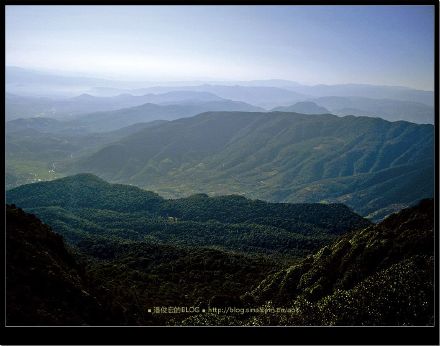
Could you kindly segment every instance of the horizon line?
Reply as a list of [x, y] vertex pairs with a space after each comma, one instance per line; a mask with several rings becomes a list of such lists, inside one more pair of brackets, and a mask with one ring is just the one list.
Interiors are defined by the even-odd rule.
[[[205, 84], [210, 85], [217, 85], [211, 83], [238, 83], [261, 82], [268, 82], [273, 81], [288, 82], [298, 84], [298, 86], [312, 87], [323, 86], [371, 86], [378, 87], [401, 88], [420, 91], [434, 92], [434, 85], [432, 89], [423, 89], [405, 85], [391, 84], [378, 84], [349, 82], [333, 84], [322, 83], [314, 84], [299, 82], [295, 80], [278, 78], [251, 79], [247, 80], [243, 79], [239, 80], [229, 79], [217, 79], [209, 77], [185, 80], [179, 79], [170, 80], [172, 79], [159, 81], [157, 80], [126, 80], [108, 76], [91, 75], [86, 73], [77, 72], [78, 76], [74, 76], [75, 72], [63, 71], [56, 71], [44, 69], [37, 69], [19, 66], [17, 65], [5, 65], [5, 73], [7, 68], [15, 68], [35, 73], [39, 73], [54, 76], [69, 78], [73, 78], [96, 79], [104, 81], [109, 81], [127, 83], [150, 83], [148, 84], [159, 83], [155, 86], [160, 86], [160, 83], [203, 83], [196, 85], [201, 85]], [[255, 85], [251, 87], [267, 87], [284, 89], [280, 86], [273, 86]], [[244, 86], [239, 84], [232, 85], [229, 86]], [[7, 84], [6, 79], [4, 84]]]

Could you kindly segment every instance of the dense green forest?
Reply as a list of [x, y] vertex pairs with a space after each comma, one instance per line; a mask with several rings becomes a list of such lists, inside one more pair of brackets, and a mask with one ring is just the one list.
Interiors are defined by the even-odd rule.
[[35, 214], [73, 245], [82, 240], [99, 237], [108, 239], [140, 241], [144, 240], [160, 244], [167, 243], [185, 246], [206, 246], [247, 253], [259, 253], [300, 257], [315, 250], [334, 239], [338, 234], [368, 226], [370, 222], [361, 217], [342, 204], [304, 204], [272, 203], [256, 200], [250, 200], [240, 196], [209, 197], [205, 195], [196, 195], [186, 198], [174, 200], [167, 200], [154, 193], [142, 190], [136, 187], [118, 184], [110, 184], [91, 174], [81, 174], [48, 182], [43, 182], [20, 186], [7, 192], [7, 201]]
[[269, 310], [278, 308], [291, 309], [288, 313], [245, 314], [233, 317], [225, 315], [220, 317], [214, 314], [197, 315], [189, 318], [182, 323], [190, 325], [196, 324], [203, 325], [214, 323], [237, 325], [381, 325], [389, 326], [398, 325], [434, 325], [434, 200], [423, 200], [416, 206], [402, 211], [389, 217], [379, 224], [370, 226], [364, 229], [348, 233], [340, 237], [333, 243], [295, 264], [270, 275], [253, 290], [245, 294], [242, 299]]
[[32, 214], [27, 214], [17, 207], [6, 205], [6, 212], [7, 229], [6, 236], [6, 325], [70, 325], [99, 324], [111, 322], [110, 310], [91, 293], [89, 281], [84, 269], [65, 245], [61, 236], [55, 233]]
[[[90, 238], [80, 240], [73, 248], [65, 245], [61, 237], [33, 215], [25, 213], [14, 205], [6, 207], [7, 233], [7, 321], [9, 325], [76, 325], [80, 324], [99, 325], [378, 325], [429, 325], [433, 323], [433, 273], [433, 200], [424, 200], [418, 205], [391, 216], [381, 223], [343, 234], [315, 253], [289, 263], [275, 260], [263, 255], [242, 254], [200, 246], [191, 248], [140, 241]], [[151, 313], [155, 307], [168, 307], [189, 306], [199, 307], [199, 312], [172, 314]], [[236, 311], [210, 312], [211, 308], [232, 309]], [[252, 312], [253, 309], [266, 309], [268, 313]], [[284, 308], [285, 312], [272, 312], [278, 308]]]

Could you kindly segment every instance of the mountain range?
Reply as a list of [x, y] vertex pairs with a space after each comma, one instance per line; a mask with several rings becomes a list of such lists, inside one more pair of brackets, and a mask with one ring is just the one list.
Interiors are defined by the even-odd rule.
[[262, 109], [242, 102], [225, 100], [215, 101], [191, 103], [193, 102], [175, 104], [159, 105], [148, 103], [135, 107], [125, 108], [113, 111], [92, 113], [80, 116], [73, 120], [66, 123], [66, 126], [83, 128], [90, 132], [103, 132], [116, 130], [124, 127], [143, 122], [148, 122], [156, 120], [172, 120], [189, 117], [208, 111], [234, 111], [249, 112], [262, 111]]
[[287, 107], [299, 102], [313, 102], [335, 114], [377, 116], [391, 121], [404, 120], [419, 123], [434, 123], [434, 95], [432, 91], [417, 90], [404, 87], [357, 84], [323, 85], [306, 86], [296, 82], [283, 80], [263, 80], [228, 82], [214, 81], [209, 84], [202, 81], [174, 82], [125, 82], [83, 77], [62, 76], [6, 66], [6, 119], [41, 116], [46, 117], [63, 117], [100, 111], [107, 111], [136, 106], [147, 103], [164, 104], [192, 103], [228, 100], [242, 102], [269, 110], [278, 107]]
[[278, 107], [273, 108], [272, 111], [293, 112], [304, 114], [333, 114], [342, 116], [347, 115], [378, 117], [390, 121], [398, 121], [402, 120], [420, 124], [434, 124], [434, 108], [422, 103], [403, 101], [388, 99], [376, 99], [361, 97], [339, 97], [332, 96], [328, 97], [323, 97], [306, 101], [298, 102], [290, 106]]
[[[49, 117], [69, 120], [79, 115], [102, 111], [111, 111], [143, 105], [149, 103], [153, 103], [157, 105], [165, 104], [176, 104], [184, 106], [194, 106], [200, 103], [204, 105], [203, 110], [224, 110], [233, 109], [236, 104], [235, 110], [245, 110], [245, 104], [224, 99], [208, 92], [186, 91], [173, 91], [161, 94], [147, 94], [140, 96], [134, 96], [130, 94], [122, 94], [110, 97], [101, 97], [84, 94], [69, 98], [55, 99], [40, 97], [21, 96], [8, 93], [6, 95], [6, 119], [11, 120], [20, 118], [43, 117]], [[246, 105], [254, 110], [263, 110], [260, 108]], [[214, 108], [208, 108], [211, 103]]]
[[290, 106], [278, 107], [273, 108], [272, 111], [289, 112], [293, 112], [303, 114], [330, 114], [330, 111], [323, 107], [319, 106], [314, 102], [308, 101], [301, 101], [303, 102], [298, 102], [293, 105]]
[[59, 163], [58, 173], [67, 174], [89, 172], [114, 182], [133, 184], [162, 194], [168, 197], [183, 197], [195, 192], [206, 193], [210, 195], [243, 194], [248, 197], [280, 202], [339, 202], [347, 204], [362, 215], [377, 220], [423, 198], [433, 196], [434, 163], [433, 156], [434, 127], [430, 125], [418, 125], [407, 122], [389, 122], [378, 118], [328, 115], [303, 115], [294, 113], [208, 112], [194, 117], [175, 120], [144, 129], [105, 146], [93, 153]]
[[434, 108], [426, 104], [418, 102], [404, 101], [389, 99], [375, 99], [363, 97], [340, 97], [331, 96], [312, 99], [315, 103], [328, 109], [330, 113], [338, 115], [347, 115], [364, 116], [379, 117], [389, 121], [397, 121], [402, 120], [417, 123], [421, 123], [434, 124]]

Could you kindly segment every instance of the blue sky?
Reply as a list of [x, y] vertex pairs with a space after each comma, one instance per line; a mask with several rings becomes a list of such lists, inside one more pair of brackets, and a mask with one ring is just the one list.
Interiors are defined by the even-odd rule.
[[308, 84], [362, 83], [406, 86], [429, 90], [433, 90], [434, 72], [434, 6], [193, 6], [10, 6], [6, 7], [6, 65], [73, 74], [130, 80], [231, 80], [286, 79]]

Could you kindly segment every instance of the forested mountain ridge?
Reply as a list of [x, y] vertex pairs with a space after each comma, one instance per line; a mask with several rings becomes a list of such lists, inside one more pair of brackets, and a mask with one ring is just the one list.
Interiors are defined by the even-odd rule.
[[[279, 281], [270, 279], [260, 285], [253, 293], [257, 300], [269, 299], [275, 302], [285, 302], [300, 294], [304, 295], [307, 299], [315, 301], [338, 289], [349, 290], [373, 273], [388, 268], [394, 264], [417, 255], [433, 255], [433, 200], [423, 200], [420, 204], [390, 216], [377, 225], [372, 225], [360, 231], [353, 232], [343, 235], [331, 245], [325, 246], [317, 253], [306, 258], [303, 262], [275, 275], [274, 277], [284, 277]], [[280, 287], [278, 282], [282, 282]]]
[[314, 254], [308, 256], [299, 262], [267, 277], [252, 291], [242, 296], [243, 301], [251, 302], [249, 306], [262, 306], [267, 309], [278, 308], [290, 309], [290, 313], [251, 314], [243, 318], [228, 318], [209, 315], [192, 317], [185, 321], [187, 325], [195, 324], [202, 325], [210, 323], [256, 325], [406, 325], [434, 325], [434, 205], [433, 200], [423, 200], [417, 205], [390, 216], [381, 223], [343, 235], [332, 244], [324, 247]]
[[[307, 258], [301, 263], [276, 274], [271, 278], [263, 282], [252, 294], [258, 300], [269, 300], [279, 303], [291, 302], [296, 298], [318, 303], [315, 315], [304, 317], [310, 321], [317, 317], [326, 324], [351, 324], [361, 318], [364, 324], [375, 325], [399, 325], [404, 324], [424, 325], [433, 323], [433, 274], [434, 236], [433, 232], [434, 212], [433, 200], [424, 200], [416, 206], [392, 215], [379, 224], [371, 226], [363, 230], [344, 235], [331, 246], [326, 246], [314, 255]], [[351, 302], [357, 302], [355, 306], [350, 306]]]
[[181, 197], [195, 192], [206, 193], [210, 195], [243, 194], [248, 197], [280, 202], [342, 202], [362, 214], [376, 220], [426, 197], [432, 197], [434, 172], [433, 153], [434, 127], [430, 125], [419, 125], [403, 121], [389, 122], [378, 118], [325, 115], [304, 115], [293, 113], [209, 112], [185, 119], [181, 119], [138, 132], [106, 147], [91, 155], [66, 164], [61, 170], [68, 174], [90, 172], [111, 181], [132, 184], [158, 192], [168, 197]]
[[[75, 251], [66, 250], [61, 237], [53, 233], [48, 226], [15, 206], [7, 206], [7, 243], [8, 249], [7, 286], [8, 304], [6, 314], [10, 325], [40, 324], [63, 325], [75, 324], [98, 325], [303, 325], [433, 325], [433, 275], [434, 271], [433, 254], [433, 200], [424, 200], [417, 205], [389, 217], [379, 224], [345, 233], [318, 251], [290, 264], [263, 256], [209, 249], [202, 245], [191, 248], [128, 239], [94, 236], [82, 239], [75, 245]], [[240, 314], [197, 313], [174, 315], [157, 315], [146, 312], [147, 308], [163, 304], [170, 306], [182, 304], [201, 308], [230, 307], [249, 310]], [[260, 314], [248, 309], [276, 309], [280, 307], [290, 312]], [[58, 312], [67, 310], [69, 315]]]
[[7, 241], [6, 293], [7, 297], [6, 316], [7, 325], [54, 325], [58, 326], [75, 325], [163, 325], [169, 323], [169, 317], [148, 313], [147, 309], [162, 304], [206, 306], [207, 303], [222, 300], [239, 301], [239, 296], [255, 285], [267, 275], [280, 268], [280, 264], [263, 257], [251, 257], [204, 248], [187, 249], [165, 245], [159, 245], [146, 242], [113, 242], [108, 239], [83, 240], [75, 249], [66, 247], [61, 236], [55, 233], [37, 218], [12, 205], [6, 205]]
[[300, 204], [270, 203], [258, 200], [254, 201], [238, 196], [208, 197], [204, 195], [198, 195], [176, 200], [167, 200], [154, 193], [142, 190], [137, 187], [117, 184], [110, 184], [90, 174], [80, 174], [52, 181], [24, 185], [8, 191], [6, 196], [8, 203], [13, 203], [37, 215], [73, 244], [95, 236], [118, 239], [145, 240], [161, 243], [168, 243], [189, 246], [211, 246], [249, 253], [287, 254], [298, 256], [310, 252], [328, 242], [337, 235], [351, 230], [368, 226], [370, 223], [342, 204]]

